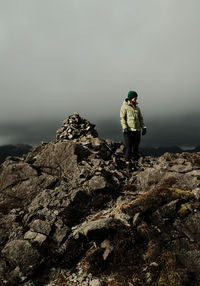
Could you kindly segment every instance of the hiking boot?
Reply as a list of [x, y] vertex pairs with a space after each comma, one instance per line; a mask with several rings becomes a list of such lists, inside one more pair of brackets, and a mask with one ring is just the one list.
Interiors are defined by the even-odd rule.
[[140, 169], [140, 168], [137, 161], [133, 163], [133, 167], [134, 171], [136, 171]]
[[126, 170], [129, 172], [133, 171], [132, 170], [131, 162], [126, 162]]

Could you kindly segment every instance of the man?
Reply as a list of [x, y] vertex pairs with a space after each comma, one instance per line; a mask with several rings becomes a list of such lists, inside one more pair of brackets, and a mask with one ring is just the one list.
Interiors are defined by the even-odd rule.
[[126, 167], [128, 171], [131, 171], [132, 169], [131, 159], [133, 158], [133, 169], [136, 170], [138, 169], [138, 165], [137, 162], [139, 158], [139, 147], [141, 136], [141, 130], [143, 135], [147, 134], [146, 133], [146, 127], [144, 123], [142, 114], [138, 106], [137, 105], [137, 100], [138, 96], [136, 92], [134, 91], [129, 91], [128, 96], [124, 101], [121, 107], [120, 112], [120, 118], [126, 149], [125, 157], [126, 163]]

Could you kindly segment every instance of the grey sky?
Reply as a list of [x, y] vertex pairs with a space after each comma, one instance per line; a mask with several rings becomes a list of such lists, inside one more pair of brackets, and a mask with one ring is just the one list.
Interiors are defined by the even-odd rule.
[[198, 122], [200, 101], [199, 93], [200, 89], [200, 58], [199, 54], [200, 48], [199, 16], [200, 6], [200, 0], [63, 0], [0, 0], [0, 145], [11, 143], [38, 143], [43, 139], [50, 139], [64, 119], [70, 114], [77, 111], [84, 117], [97, 124], [108, 136], [116, 130], [116, 137], [121, 136], [119, 122], [119, 110], [122, 102], [130, 89], [136, 90], [139, 95], [138, 100], [145, 119], [145, 123], [150, 129], [146, 139], [147, 144], [155, 144], [156, 138], [161, 134], [160, 144], [172, 144], [169, 138], [174, 125], [177, 131], [174, 136], [180, 139], [174, 140], [174, 144], [182, 140], [182, 145], [188, 144], [193, 145], [199, 144], [198, 134], [199, 130]]

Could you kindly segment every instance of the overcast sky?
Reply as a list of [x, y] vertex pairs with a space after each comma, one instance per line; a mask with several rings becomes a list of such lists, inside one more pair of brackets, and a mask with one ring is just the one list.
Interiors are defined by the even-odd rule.
[[199, 111], [200, 101], [200, 19], [199, 15], [200, 7], [200, 0], [17, 0], [0, 0], [0, 145], [18, 143], [38, 144], [43, 140], [50, 140], [55, 138], [55, 134], [65, 118], [77, 111], [84, 117], [95, 123], [101, 136], [118, 140], [122, 139], [119, 117], [120, 107], [129, 90], [135, 90], [139, 93], [138, 101], [148, 129], [148, 133], [143, 139], [143, 145], [170, 145], [193, 146], [200, 145], [200, 115]]

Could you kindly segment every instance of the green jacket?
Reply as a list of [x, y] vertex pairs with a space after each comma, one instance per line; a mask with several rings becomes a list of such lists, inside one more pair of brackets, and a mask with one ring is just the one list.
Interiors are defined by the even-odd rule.
[[135, 108], [133, 108], [125, 99], [120, 110], [120, 119], [121, 125], [123, 130], [127, 128], [131, 131], [139, 131], [144, 128], [146, 128], [146, 126], [144, 124], [143, 117], [139, 107], [135, 106]]

